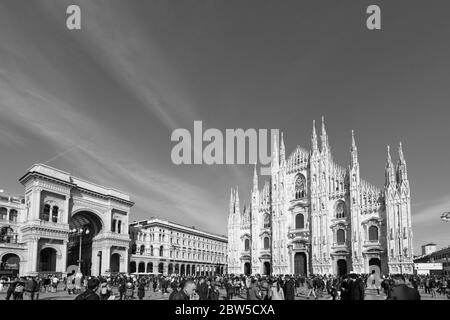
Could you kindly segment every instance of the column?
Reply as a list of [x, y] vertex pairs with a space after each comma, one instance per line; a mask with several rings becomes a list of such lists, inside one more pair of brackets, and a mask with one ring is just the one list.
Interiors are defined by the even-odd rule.
[[67, 224], [69, 223], [69, 219], [70, 213], [69, 214], [70, 208], [70, 194], [67, 194], [65, 204], [64, 211], [61, 216], [61, 222]]
[[11, 209], [9, 209], [8, 211], [7, 209], [6, 221], [8, 221], [9, 223], [10, 217], [10, 213]]
[[110, 261], [111, 253], [111, 249], [112, 248], [104, 246], [106, 247], [102, 247], [102, 268], [101, 272], [103, 276], [104, 275], [106, 270], [109, 270], [110, 268]]
[[32, 192], [32, 197], [31, 211], [30, 220], [38, 220], [39, 218], [40, 213], [41, 195], [41, 190], [39, 189], [34, 189]]
[[[92, 263], [91, 268], [91, 275], [96, 276], [100, 275], [99, 274], [99, 271], [103, 272], [104, 271], [102, 267], [100, 271], [99, 269], [100, 265], [100, 260], [103, 259], [103, 252], [93, 247], [92, 250], [92, 254], [91, 259]], [[101, 256], [99, 255], [100, 253], [101, 255]]]
[[63, 241], [63, 243], [60, 247], [60, 250], [61, 254], [58, 258], [58, 261], [59, 265], [58, 265], [56, 270], [59, 272], [61, 272], [65, 273], [67, 269], [67, 241]]
[[[128, 260], [129, 254], [128, 256], [128, 251], [129, 250], [125, 249], [123, 254], [121, 255], [120, 264], [120, 272], [128, 272]], [[155, 266], [154, 267], [155, 269]]]
[[39, 238], [37, 237], [31, 237], [28, 241], [28, 247], [27, 264], [26, 273], [29, 274], [33, 274], [37, 272], [38, 270], [39, 249], [38, 246]]

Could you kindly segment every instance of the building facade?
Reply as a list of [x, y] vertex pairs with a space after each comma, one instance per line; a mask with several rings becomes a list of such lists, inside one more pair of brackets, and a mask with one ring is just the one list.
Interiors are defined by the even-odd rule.
[[250, 203], [241, 209], [238, 189], [232, 189], [228, 219], [228, 272], [236, 274], [326, 274], [367, 273], [373, 271], [384, 273], [413, 273], [413, 236], [411, 222], [410, 187], [401, 142], [398, 150], [399, 159], [395, 167], [388, 148], [385, 170], [385, 185], [381, 190], [361, 178], [356, 142], [352, 131], [349, 166], [344, 168], [333, 160], [323, 117], [320, 148], [314, 121], [312, 132], [310, 152], [298, 146], [287, 158], [282, 134], [279, 149], [276, 141], [273, 149], [270, 180], [265, 182], [263, 188], [259, 188], [257, 171], [255, 166]]
[[[126, 272], [128, 265], [128, 251], [130, 240], [128, 232], [128, 220], [130, 209], [133, 205], [129, 195], [117, 190], [100, 186], [73, 176], [69, 173], [41, 164], [36, 164], [31, 167], [24, 176], [19, 179], [25, 190], [24, 197], [0, 196], [0, 274], [11, 275], [35, 275], [41, 273], [65, 273], [70, 268], [77, 270], [79, 265], [83, 274], [92, 275], [107, 274], [111, 272]], [[73, 230], [85, 230], [82, 236]]]
[[227, 273], [227, 262], [226, 258], [227, 248], [227, 237], [221, 236], [206, 232], [158, 218], [151, 218], [151, 219], [130, 223], [130, 234], [132, 239], [129, 272], [150, 273], [169, 275], [175, 274], [186, 275], [214, 275]]
[[[423, 246], [422, 245], [423, 250], [423, 254], [420, 256], [415, 258], [414, 261], [416, 268], [421, 265], [440, 264], [441, 267], [440, 270], [435, 270], [434, 274], [441, 275], [450, 275], [450, 247], [444, 248], [437, 250], [436, 248], [436, 244], [428, 244]], [[427, 246], [429, 248], [423, 248]]]

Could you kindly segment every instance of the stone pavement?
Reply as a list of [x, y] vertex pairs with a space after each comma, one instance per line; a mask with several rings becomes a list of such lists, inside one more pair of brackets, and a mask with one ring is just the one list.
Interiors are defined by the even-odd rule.
[[[42, 292], [38, 295], [40, 300], [74, 300], [76, 295], [70, 295], [66, 293], [68, 292], [63, 290], [63, 287], [59, 287], [57, 293], [47, 292]], [[145, 295], [144, 300], [168, 300], [170, 289], [168, 294], [163, 294], [160, 292], [155, 292], [151, 289], [152, 290], [147, 290]], [[379, 296], [375, 290], [368, 290], [367, 288], [365, 295], [365, 300], [385, 300], [386, 298], [385, 294], [381, 291]], [[419, 289], [422, 300], [447, 300], [445, 295], [436, 294], [436, 298], [432, 298], [430, 294], [425, 294], [423, 290]], [[298, 300], [302, 300], [315, 299], [311, 296], [308, 298], [306, 297], [307, 293], [307, 289], [303, 286], [300, 290], [300, 294], [294, 299]], [[330, 300], [333, 298], [325, 292], [324, 294], [319, 296], [317, 300]], [[220, 301], [227, 295], [224, 289], [220, 289]], [[0, 300], [4, 300], [6, 296], [6, 292], [4, 291], [0, 293]], [[116, 295], [117, 300], [119, 296], [117, 288], [113, 288], [113, 294]], [[233, 300], [245, 300], [245, 297], [238, 296], [233, 298]], [[30, 299], [25, 292], [24, 296], [24, 300]], [[135, 299], [137, 299], [137, 290], [135, 293]]]

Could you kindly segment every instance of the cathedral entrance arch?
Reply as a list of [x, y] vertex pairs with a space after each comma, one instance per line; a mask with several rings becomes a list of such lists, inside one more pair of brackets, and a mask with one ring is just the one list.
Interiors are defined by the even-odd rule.
[[244, 262], [244, 275], [250, 275], [251, 273], [251, 266], [250, 262], [246, 262], [245, 264]]
[[271, 273], [271, 267], [270, 263], [266, 261], [265, 263], [264, 261], [263, 268], [263, 274], [269, 276]]
[[369, 274], [372, 274], [372, 271], [375, 270], [375, 273], [379, 278], [381, 274], [381, 262], [379, 258], [371, 258], [369, 261]]
[[296, 252], [294, 258], [294, 273], [297, 275], [306, 275], [307, 273], [307, 263], [306, 254], [303, 252]]
[[[91, 275], [92, 259], [92, 250], [93, 238], [102, 231], [102, 221], [95, 213], [85, 210], [87, 211], [79, 211], [72, 215], [69, 221], [69, 226], [72, 233], [69, 235], [67, 265], [79, 265], [80, 245], [81, 242], [81, 271], [83, 275]], [[85, 233], [80, 237], [79, 233], [73, 232], [79, 230], [89, 230], [88, 234]]]
[[337, 267], [338, 275], [341, 276], [345, 276], [347, 273], [347, 261], [344, 259], [339, 259], [337, 262]]

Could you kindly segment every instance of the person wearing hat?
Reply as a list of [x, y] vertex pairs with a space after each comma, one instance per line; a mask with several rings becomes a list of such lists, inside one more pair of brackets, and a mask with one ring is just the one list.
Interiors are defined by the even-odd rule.
[[93, 278], [88, 280], [87, 285], [87, 289], [76, 297], [75, 300], [100, 300], [100, 298], [98, 294], [96, 294], [96, 292], [100, 285], [100, 281], [95, 278]]

